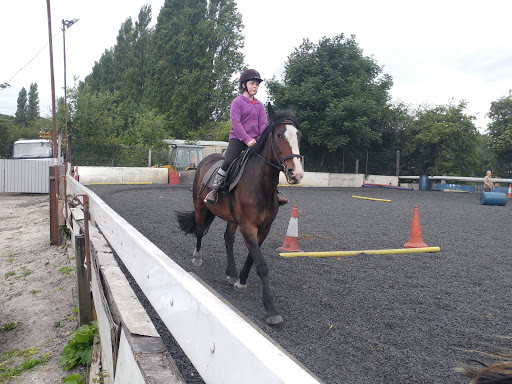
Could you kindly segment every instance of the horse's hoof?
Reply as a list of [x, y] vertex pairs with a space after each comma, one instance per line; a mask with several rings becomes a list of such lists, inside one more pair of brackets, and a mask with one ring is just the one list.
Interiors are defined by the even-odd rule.
[[247, 284], [241, 284], [238, 279], [233, 285], [234, 285], [235, 290], [240, 291], [245, 291], [247, 288]]
[[283, 322], [282, 316], [277, 314], [277, 315], [268, 316], [266, 319], [266, 323], [269, 325], [275, 325], [279, 324]]
[[226, 278], [227, 282], [231, 285], [236, 285], [234, 284], [238, 282], [238, 278], [229, 276], [226, 276]]
[[202, 265], [203, 261], [202, 259], [198, 258], [192, 258], [191, 261], [192, 259], [192, 264], [197, 267], [200, 267]]

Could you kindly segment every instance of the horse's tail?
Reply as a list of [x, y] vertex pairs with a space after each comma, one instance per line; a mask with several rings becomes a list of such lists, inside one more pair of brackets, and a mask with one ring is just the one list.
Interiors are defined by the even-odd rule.
[[197, 227], [195, 219], [195, 213], [196, 212], [193, 211], [189, 212], [179, 212], [176, 214], [180, 229], [187, 234], [196, 234]]

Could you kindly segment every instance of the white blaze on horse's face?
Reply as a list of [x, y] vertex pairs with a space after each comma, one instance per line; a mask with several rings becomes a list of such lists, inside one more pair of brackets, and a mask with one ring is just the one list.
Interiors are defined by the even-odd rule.
[[[290, 146], [291, 150], [293, 154], [300, 154], [299, 145], [299, 132], [297, 128], [290, 124], [286, 124], [286, 128], [284, 134], [284, 135], [288, 142]], [[299, 183], [301, 179], [302, 179], [304, 175], [304, 171], [300, 157], [293, 157], [294, 168], [290, 176], [297, 182], [294, 183]]]

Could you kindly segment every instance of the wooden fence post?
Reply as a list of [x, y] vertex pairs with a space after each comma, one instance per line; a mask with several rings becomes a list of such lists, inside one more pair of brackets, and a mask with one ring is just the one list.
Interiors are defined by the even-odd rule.
[[75, 248], [77, 280], [78, 293], [79, 323], [80, 326], [88, 324], [93, 320], [92, 315], [92, 304], [90, 288], [90, 284], [87, 277], [87, 272], [84, 266], [85, 258], [85, 237], [83, 234], [75, 235]]

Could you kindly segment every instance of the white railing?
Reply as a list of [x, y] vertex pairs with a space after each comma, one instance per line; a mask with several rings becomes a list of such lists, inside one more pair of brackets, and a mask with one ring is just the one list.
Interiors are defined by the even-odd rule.
[[[428, 176], [430, 180], [437, 180], [454, 181], [475, 182], [479, 183], [483, 183], [483, 177], [480, 178], [476, 177], [471, 177], [449, 176]], [[508, 183], [506, 184], [512, 183], [512, 179], [498, 178], [493, 178], [493, 182], [498, 183]], [[421, 176], [399, 176], [399, 179], [406, 180], [418, 180]]]
[[203, 378], [208, 383], [239, 383], [242, 377], [245, 383], [299, 383], [304, 384], [320, 382], [317, 378], [281, 348], [247, 322], [213, 293], [173, 261], [114, 211], [95, 194], [68, 175], [67, 179], [68, 193], [77, 194], [88, 194], [89, 198], [91, 215], [105, 237], [136, 281], [160, 317]]

